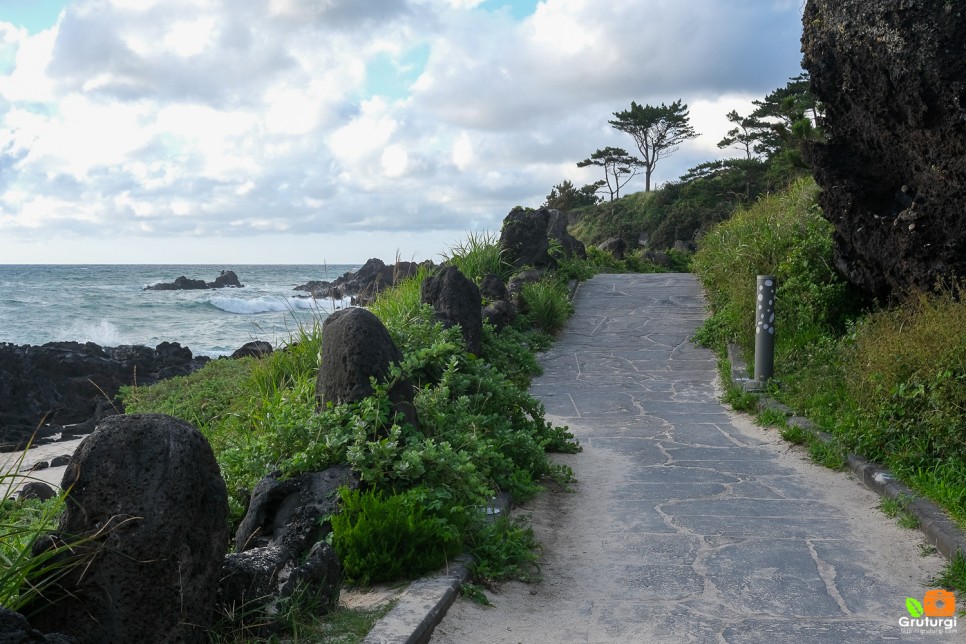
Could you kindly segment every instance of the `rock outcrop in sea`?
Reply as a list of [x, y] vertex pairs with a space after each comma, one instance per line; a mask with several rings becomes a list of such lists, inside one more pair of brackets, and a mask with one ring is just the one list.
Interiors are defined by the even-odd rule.
[[245, 286], [240, 282], [234, 271], [228, 270], [222, 270], [220, 275], [210, 282], [206, 282], [203, 280], [186, 278], [186, 276], [180, 276], [170, 283], [159, 283], [145, 287], [145, 290], [193, 290], [227, 288], [241, 288]]
[[812, 90], [825, 109], [822, 125], [828, 141], [813, 145], [808, 152], [821, 193], [819, 200], [826, 216], [835, 227], [835, 264], [848, 280], [873, 296], [883, 297], [913, 288], [930, 289], [938, 279], [966, 276], [966, 124], [966, 13], [960, 3], [938, 0], [808, 0], [803, 14], [803, 65], [810, 73]]

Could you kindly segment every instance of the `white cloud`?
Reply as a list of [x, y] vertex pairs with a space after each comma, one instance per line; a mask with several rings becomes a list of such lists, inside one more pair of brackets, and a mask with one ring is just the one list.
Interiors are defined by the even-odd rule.
[[168, 48], [178, 55], [184, 57], [190, 57], [200, 54], [210, 46], [215, 32], [215, 20], [211, 15], [194, 20], [183, 20], [174, 22], [166, 33], [162, 42]]
[[[674, 179], [692, 164], [727, 154], [715, 145], [727, 129], [724, 114], [780, 85], [797, 72], [800, 7], [784, 1], [651, 0], [602, 6], [589, 0], [545, 0], [524, 20], [481, 0], [166, 0], [73, 0], [52, 28], [33, 35], [0, 22], [0, 103], [0, 262], [46, 246], [74, 256], [34, 254], [29, 261], [92, 261], [110, 237], [143, 247], [133, 261], [152, 261], [150, 237], [182, 240], [178, 250], [198, 252], [193, 261], [215, 260], [244, 248], [266, 261], [364, 260], [395, 239], [430, 256], [443, 246], [426, 248], [422, 240], [454, 242], [468, 227], [496, 228], [513, 205], [539, 205], [553, 185], [567, 178], [583, 184], [594, 179], [574, 164], [606, 144], [632, 149], [630, 140], [606, 125], [613, 111], [626, 108], [632, 100], [653, 104], [681, 98], [690, 105], [694, 127], [705, 135], [659, 165], [656, 180]], [[319, 241], [335, 231], [357, 231], [334, 244]], [[293, 250], [275, 253], [270, 244], [289, 244]], [[395, 81], [394, 87], [381, 93], [380, 80]], [[318, 253], [301, 240], [316, 239]], [[369, 71], [381, 59], [380, 75]]]

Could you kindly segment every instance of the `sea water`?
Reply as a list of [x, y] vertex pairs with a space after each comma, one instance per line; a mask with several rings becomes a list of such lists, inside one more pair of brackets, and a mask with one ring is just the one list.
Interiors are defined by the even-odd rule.
[[[164, 341], [181, 343], [195, 354], [213, 357], [228, 355], [247, 342], [260, 339], [278, 346], [298, 337], [299, 329], [319, 322], [346, 302], [313, 299], [293, 288], [314, 280], [332, 280], [359, 266], [352, 265], [0, 265], [0, 342], [37, 345], [55, 341], [93, 342], [106, 347], [135, 344], [153, 347]], [[234, 270], [244, 288], [149, 291], [144, 287], [161, 282], [172, 282], [180, 276], [213, 282], [222, 270]]]

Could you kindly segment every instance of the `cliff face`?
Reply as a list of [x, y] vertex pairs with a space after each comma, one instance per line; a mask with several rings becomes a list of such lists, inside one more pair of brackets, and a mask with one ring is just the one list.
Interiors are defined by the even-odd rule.
[[813, 91], [824, 105], [827, 142], [814, 145], [808, 152], [821, 190], [820, 203], [836, 230], [836, 266], [850, 281], [867, 292], [880, 297], [911, 288], [931, 288], [939, 277], [966, 276], [966, 10], [958, 0], [808, 0], [803, 17], [803, 66], [810, 72]]

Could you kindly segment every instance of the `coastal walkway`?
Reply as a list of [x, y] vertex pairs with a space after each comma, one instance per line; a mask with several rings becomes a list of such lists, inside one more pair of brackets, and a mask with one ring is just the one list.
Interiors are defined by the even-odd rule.
[[804, 642], [964, 641], [964, 624], [957, 635], [902, 633], [899, 618], [907, 616], [906, 597], [921, 599], [944, 560], [924, 547], [920, 532], [901, 528], [877, 509], [879, 498], [847, 474], [812, 464], [802, 450], [720, 404], [715, 355], [689, 340], [707, 313], [700, 285], [688, 274], [600, 275], [580, 285], [574, 299], [576, 313], [555, 345], [540, 358], [545, 373], [533, 381], [531, 392], [544, 403], [551, 421], [569, 426], [583, 445], [582, 453], [554, 457], [572, 467], [578, 480], [570, 490], [551, 490], [514, 512], [528, 514], [543, 546], [541, 580], [535, 583], [507, 582], [487, 591], [489, 608], [461, 597], [449, 610], [431, 638], [437, 643], [496, 642], [712, 642], [718, 644]]

